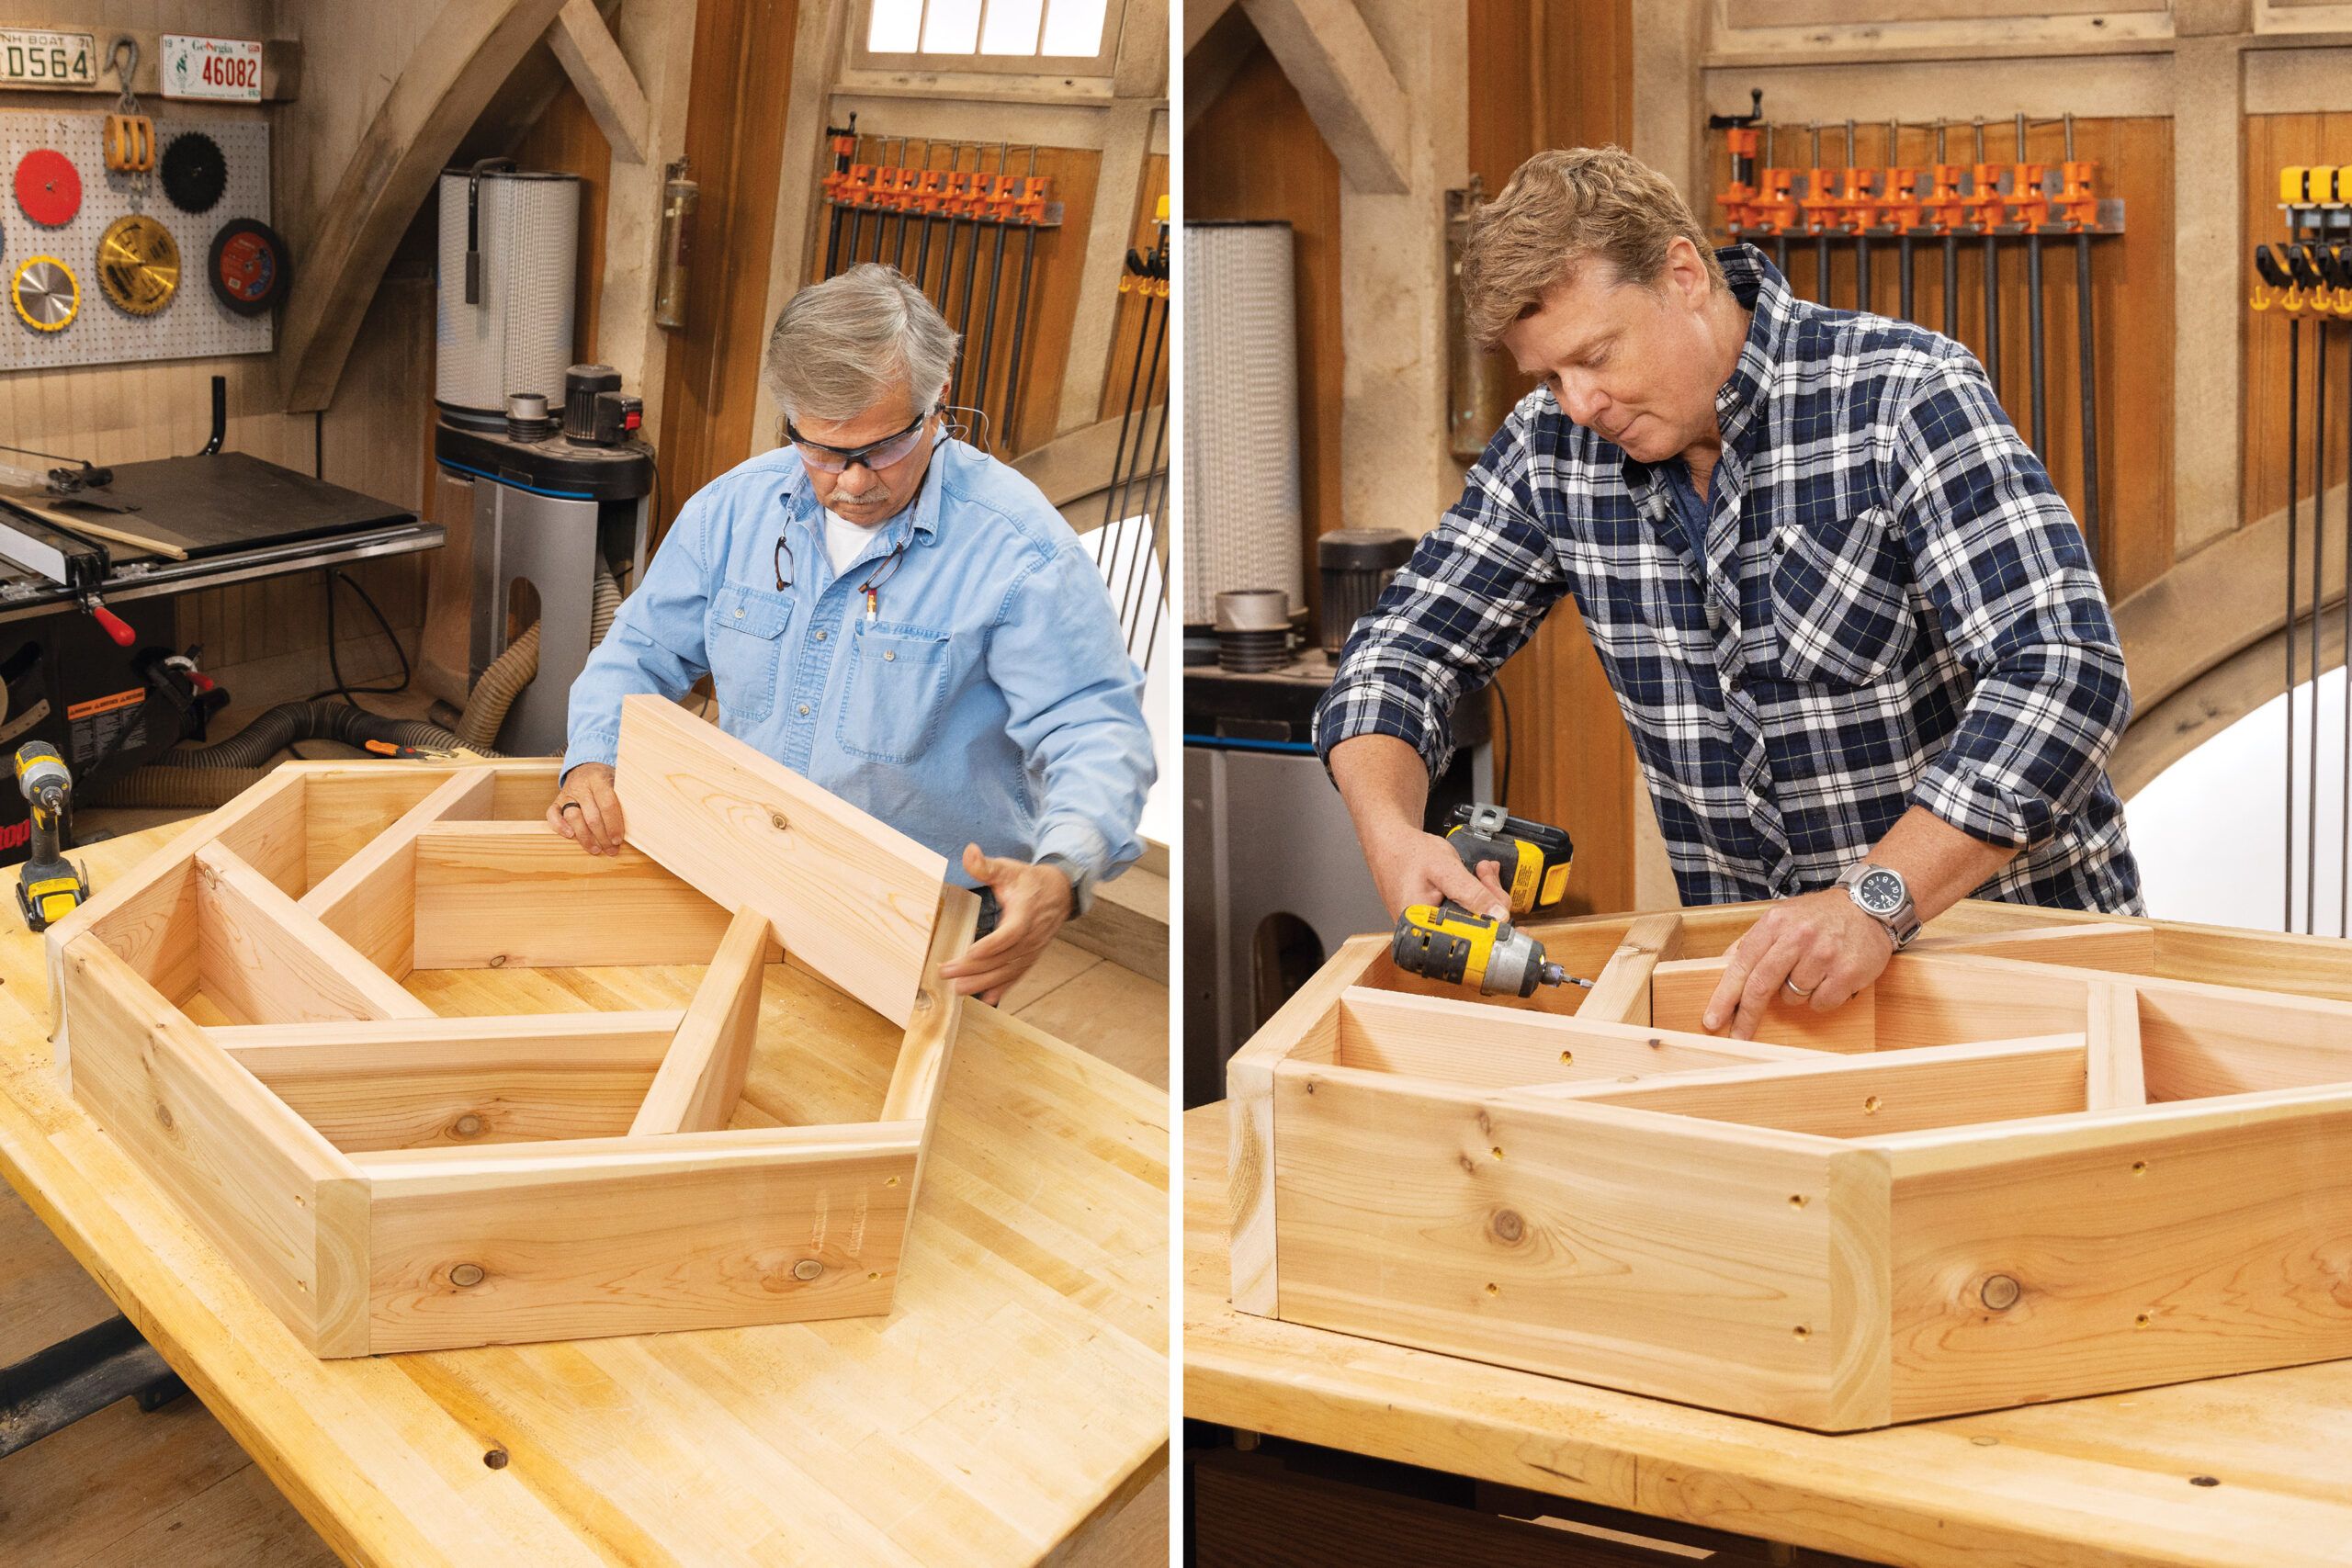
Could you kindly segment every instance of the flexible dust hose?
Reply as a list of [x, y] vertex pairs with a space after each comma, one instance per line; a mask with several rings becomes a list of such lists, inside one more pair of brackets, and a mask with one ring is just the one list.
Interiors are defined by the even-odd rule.
[[332, 740], [358, 749], [373, 742], [439, 750], [454, 750], [460, 744], [456, 734], [428, 723], [383, 717], [344, 704], [319, 701], [283, 704], [264, 712], [234, 736], [209, 747], [170, 749], [121, 778], [99, 781], [89, 790], [92, 804], [122, 807], [179, 807], [220, 806], [265, 777], [275, 756], [304, 740]]
[[502, 653], [484, 671], [469, 694], [466, 705], [455, 728], [461, 743], [480, 750], [492, 744], [513, 704], [537, 673], [540, 636], [540, 626], [536, 621]]
[[[484, 750], [492, 746], [512, 705], [537, 673], [540, 641], [540, 626], [535, 622], [488, 667], [470, 693], [455, 731], [467, 746]], [[617, 583], [605, 563], [599, 558], [592, 595], [591, 649], [600, 645], [609, 631], [623, 599]]]

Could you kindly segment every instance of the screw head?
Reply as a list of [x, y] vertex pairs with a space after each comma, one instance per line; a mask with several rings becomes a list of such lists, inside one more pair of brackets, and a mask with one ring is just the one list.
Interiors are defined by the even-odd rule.
[[822, 1274], [824, 1266], [816, 1258], [802, 1258], [794, 1265], [792, 1271], [795, 1278], [803, 1281], [813, 1281]]
[[2021, 1296], [2021, 1285], [2013, 1277], [2004, 1274], [1995, 1274], [1987, 1278], [1981, 1288], [1980, 1298], [1986, 1307], [1995, 1311], [2005, 1311], [2015, 1305]]
[[485, 1272], [481, 1266], [469, 1262], [454, 1265], [449, 1272], [450, 1281], [459, 1288], [468, 1288], [480, 1284], [485, 1277]]

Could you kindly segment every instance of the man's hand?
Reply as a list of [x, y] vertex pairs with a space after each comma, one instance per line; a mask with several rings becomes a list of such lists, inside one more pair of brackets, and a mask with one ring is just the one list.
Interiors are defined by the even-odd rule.
[[1774, 905], [1729, 951], [1724, 976], [1702, 1012], [1703, 1028], [1720, 1032], [1728, 1022], [1733, 1037], [1750, 1040], [1776, 994], [1791, 1000], [1802, 996], [1817, 1013], [1834, 1010], [1879, 976], [1894, 953], [1888, 930], [1858, 908], [1843, 889], [1832, 888], [1800, 896]]
[[1475, 875], [1464, 867], [1457, 852], [1445, 838], [1421, 831], [1415, 826], [1399, 829], [1367, 843], [1367, 864], [1392, 919], [1400, 918], [1406, 907], [1419, 904], [1434, 905], [1448, 899], [1475, 914], [1507, 919], [1510, 900], [1499, 879], [1500, 864], [1493, 860], [1481, 862]]
[[940, 971], [961, 995], [978, 995], [981, 1001], [993, 1004], [1032, 966], [1072, 912], [1074, 891], [1069, 879], [1057, 867], [986, 855], [976, 843], [967, 845], [961, 861], [966, 873], [992, 890], [1000, 910], [996, 929]]
[[622, 809], [614, 788], [615, 769], [607, 764], [582, 761], [564, 775], [546, 817], [556, 831], [581, 843], [591, 854], [616, 854], [625, 839]]

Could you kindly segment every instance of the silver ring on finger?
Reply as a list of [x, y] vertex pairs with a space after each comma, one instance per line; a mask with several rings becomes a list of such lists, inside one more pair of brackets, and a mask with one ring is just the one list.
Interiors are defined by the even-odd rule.
[[1809, 998], [1813, 993], [1813, 987], [1801, 987], [1791, 978], [1784, 979], [1784, 987], [1792, 995], [1801, 999]]

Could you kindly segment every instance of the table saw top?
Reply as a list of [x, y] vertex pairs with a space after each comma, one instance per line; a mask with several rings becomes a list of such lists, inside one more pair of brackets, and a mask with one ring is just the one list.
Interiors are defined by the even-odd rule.
[[1889, 1564], [2021, 1568], [2248, 1568], [2345, 1562], [2352, 1550], [2352, 1359], [1841, 1435], [1818, 1434], [1235, 1312], [1227, 1297], [1227, 1104], [1217, 1101], [1184, 1116], [1184, 1407], [1186, 1416]]
[[[1109, 1517], [1167, 1462], [1167, 1115], [1164, 1096], [1128, 1075], [984, 1007], [967, 1009], [894, 1310], [888, 1317], [324, 1361], [313, 1358], [54, 1079], [47, 1040], [49, 997], [39, 942], [12, 920], [0, 932], [0, 1170], [341, 1556], [366, 1565], [719, 1562], [1033, 1563]], [[822, 1015], [835, 1036], [862, 1010], [799, 971], [771, 966], [747, 1100], [786, 1104], [824, 1074], [888, 1078], [897, 1032], [845, 1061], [796, 1052], [794, 1021]], [[435, 972], [429, 982], [471, 1011], [681, 1005], [698, 968]], [[78, 852], [99, 886], [179, 830], [163, 827]]]

